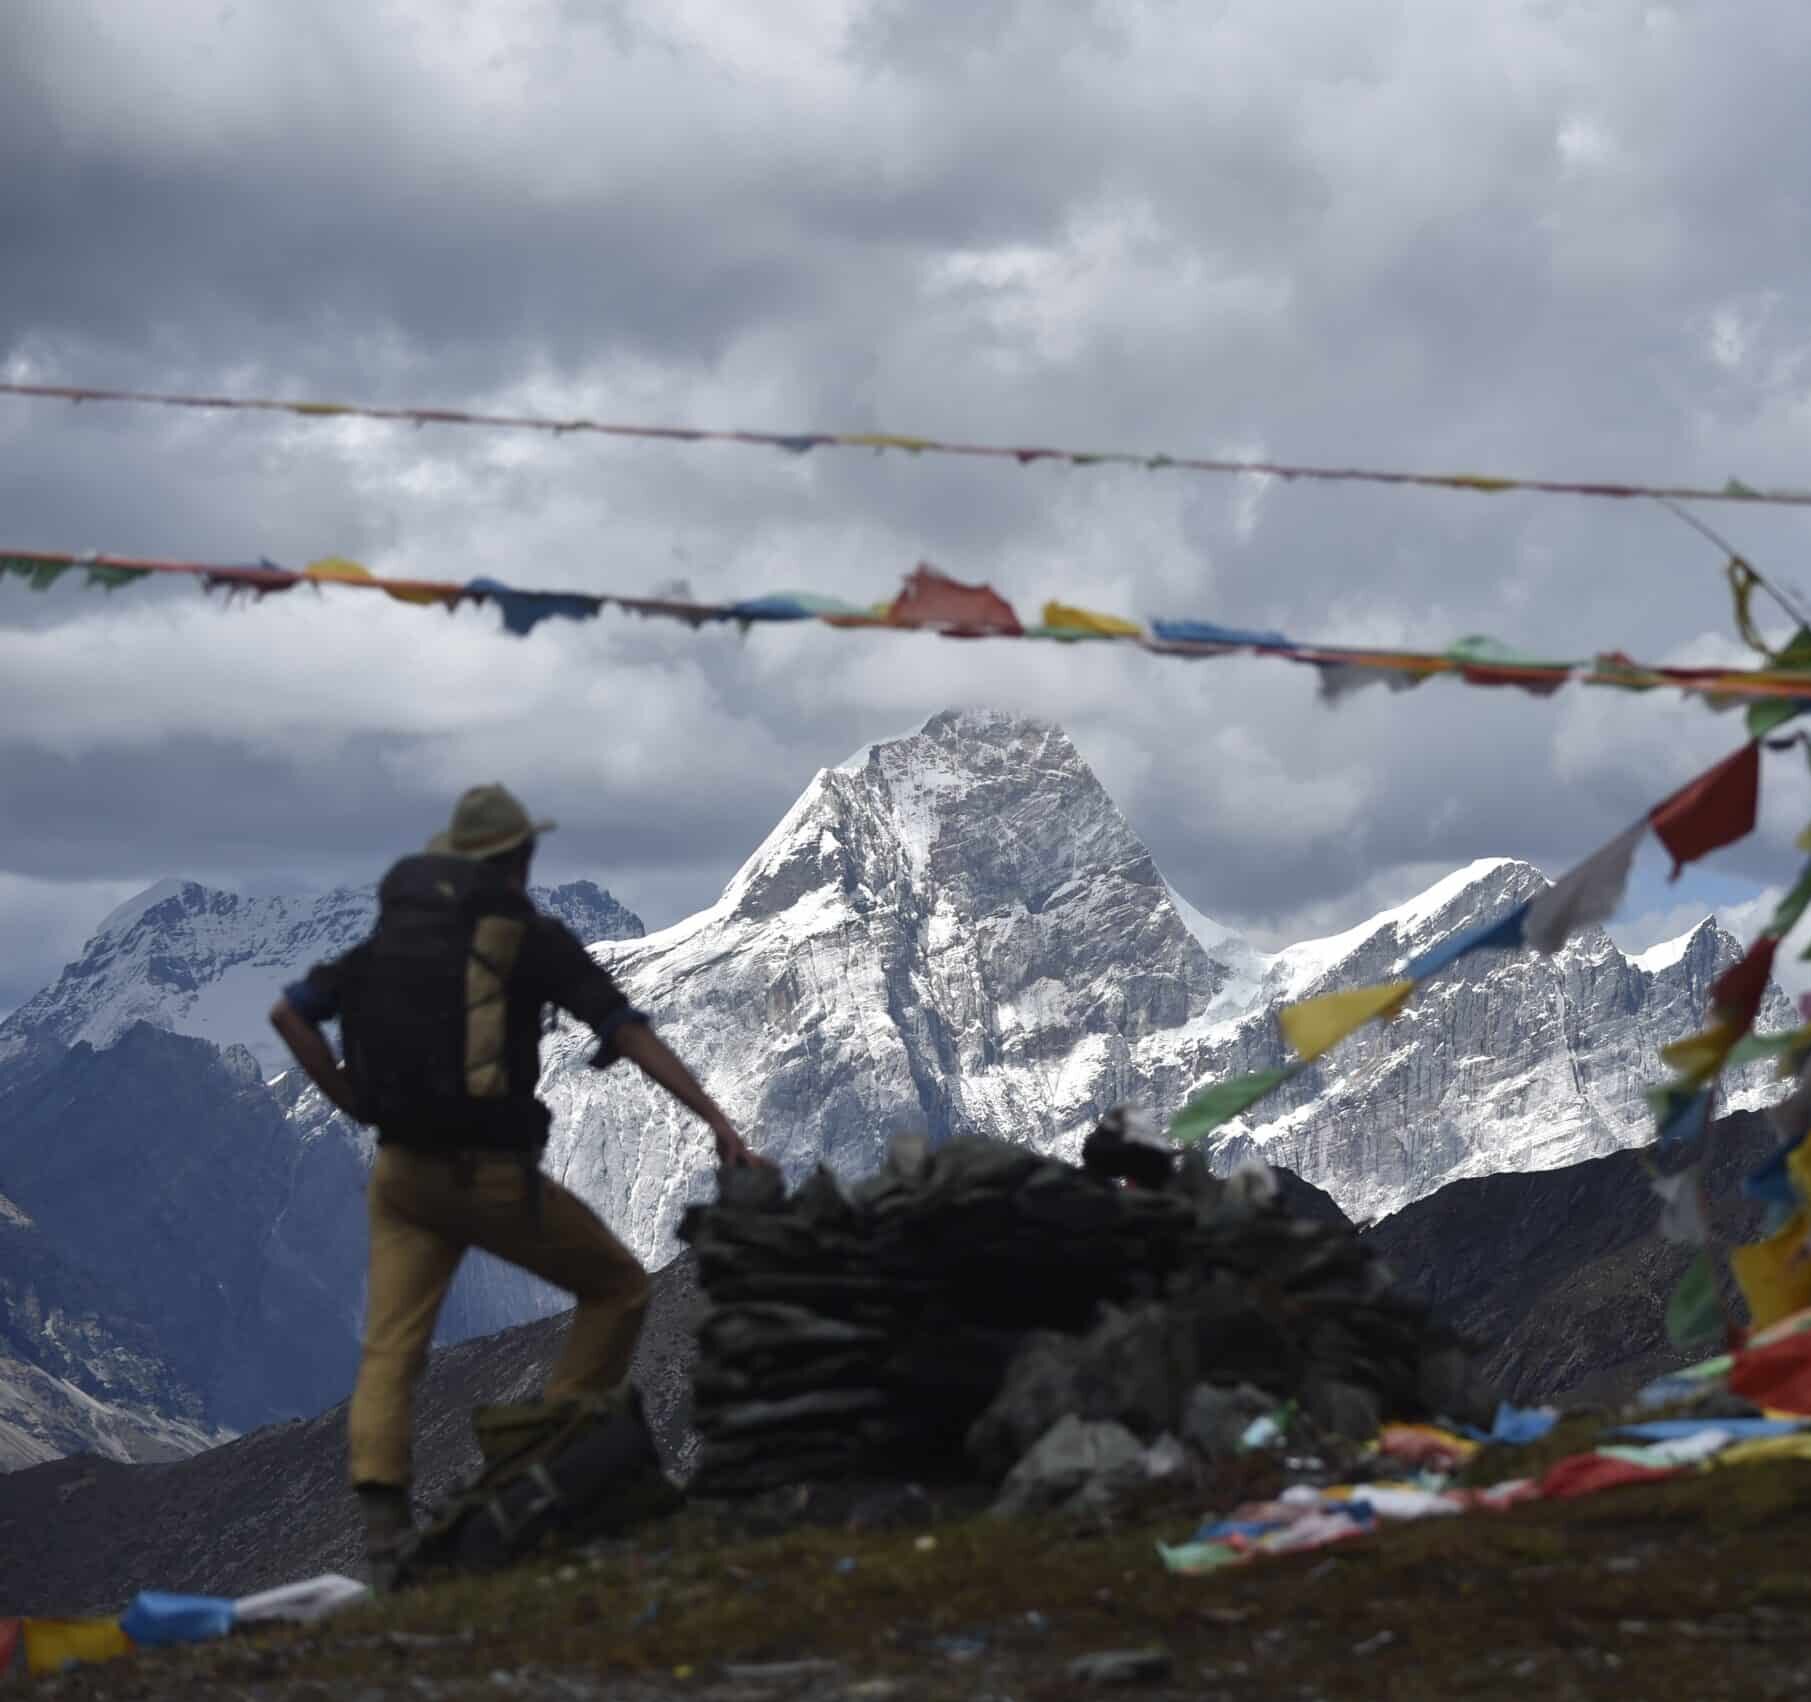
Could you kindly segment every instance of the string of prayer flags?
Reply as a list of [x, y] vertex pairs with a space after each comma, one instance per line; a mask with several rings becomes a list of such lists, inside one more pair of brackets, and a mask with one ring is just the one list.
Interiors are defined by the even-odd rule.
[[[1337, 991], [1286, 1006], [1278, 1013], [1279, 1028], [1303, 1069], [1369, 1021], [1394, 1018], [1423, 983], [1476, 951], [1524, 946], [1552, 955], [1575, 934], [1612, 916], [1623, 896], [1637, 849], [1649, 828], [1667, 827], [1674, 856], [1689, 860], [1752, 831], [1758, 811], [1759, 745], [1752, 741], [1682, 788], [1540, 893], [1494, 918], [1454, 933], [1405, 965], [1398, 978], [1381, 984]], [[1766, 989], [1778, 942], [1811, 904], [1811, 862], [1779, 905], [1766, 933], [1712, 986], [1713, 1021], [1705, 1031], [1671, 1044], [1661, 1055], [1678, 1073], [1675, 1083], [1653, 1095], [1664, 1141], [1683, 1145], [1706, 1127], [1712, 1094], [1697, 1092], [1719, 1074], [1751, 1027]], [[1197, 1140], [1250, 1109], [1295, 1072], [1268, 1071], [1216, 1084], [1189, 1100], [1171, 1123], [1171, 1137], [1180, 1142]], [[1810, 1025], [1804, 1050], [1811, 1051]]]
[[[1811, 905], [1811, 862], [1807, 862], [1763, 929], [1740, 959], [1711, 984], [1709, 1021], [1702, 1030], [1662, 1049], [1662, 1058], [1676, 1071], [1673, 1081], [1649, 1093], [1658, 1120], [1660, 1151], [1690, 1147], [1701, 1152], [1718, 1079], [1731, 1065], [1774, 1055], [1788, 1074], [1799, 1070], [1811, 1051], [1811, 1025], [1784, 1035], [1754, 1036], [1751, 1028], [1767, 991], [1779, 945]], [[1811, 1303], [1811, 1264], [1805, 1245], [1811, 1228], [1811, 1153], [1805, 1146], [1803, 1086], [1775, 1111], [1776, 1123], [1788, 1121], [1788, 1143], [1744, 1183], [1745, 1193], [1766, 1200], [1777, 1219], [1761, 1240], [1730, 1251], [1731, 1269], [1748, 1305], [1752, 1326], [1759, 1329]], [[1652, 1186], [1663, 1202], [1661, 1234], [1680, 1240], [1682, 1177], [1690, 1176], [1695, 1191], [1701, 1156], [1685, 1172], [1653, 1179]], [[1701, 1312], [1702, 1298], [1686, 1289], [1701, 1280], [1697, 1268], [1710, 1263], [1707, 1250], [1686, 1274], [1669, 1310], [1669, 1333], [1675, 1312]], [[1734, 758], [1675, 796], [1711, 794]]]
[[281, 414], [304, 419], [366, 419], [401, 423], [531, 431], [557, 437], [579, 435], [688, 444], [722, 444], [771, 448], [796, 457], [823, 448], [861, 449], [1009, 461], [1025, 466], [1050, 461], [1076, 467], [1107, 465], [1220, 476], [1277, 478], [1289, 482], [1360, 483], [1489, 494], [1521, 492], [1594, 498], [1811, 506], [1811, 489], [1755, 487], [1733, 477], [1720, 486], [1687, 486], [1618, 481], [1522, 477], [1466, 472], [1439, 472], [1156, 453], [1137, 450], [1083, 450], [1051, 446], [1019, 446], [944, 439], [892, 432], [776, 431], [613, 422], [578, 416], [515, 415], [412, 405], [391, 406], [288, 398], [132, 390], [127, 388], [3, 382], [0, 393], [24, 399], [135, 405], [194, 410]]
[[[922, 563], [890, 602], [862, 605], [814, 593], [791, 591], [705, 602], [684, 594], [643, 596], [522, 588], [486, 576], [462, 583], [381, 576], [346, 558], [329, 555], [296, 572], [271, 563], [219, 564], [27, 550], [0, 554], [0, 578], [21, 577], [35, 590], [48, 590], [73, 566], [86, 568], [86, 583], [111, 590], [160, 575], [188, 575], [209, 589], [261, 598], [299, 586], [378, 591], [399, 603], [455, 609], [463, 603], [497, 605], [507, 634], [523, 638], [548, 618], [590, 619], [607, 607], [638, 615], [679, 620], [691, 626], [806, 621], [837, 629], [920, 631], [947, 637], [1073, 643], [1080, 639], [1134, 645], [1149, 654], [1203, 659], [1245, 654], [1314, 668], [1323, 702], [1338, 703], [1364, 684], [1403, 692], [1439, 675], [1482, 686], [1516, 685], [1543, 696], [1567, 682], [1643, 690], [1665, 685], [1718, 706], [1741, 701], [1769, 711], [1769, 727], [1811, 706], [1811, 647], [1802, 667], [1735, 670], [1645, 667], [1615, 653], [1591, 664], [1524, 658], [1491, 640], [1470, 637], [1445, 652], [1392, 651], [1302, 643], [1276, 631], [1241, 628], [1203, 620], [1156, 620], [1150, 625], [1054, 600], [1044, 603], [1041, 624], [1022, 624], [1011, 603], [988, 585], [960, 582]], [[1704, 795], [1678, 795], [1661, 806], [1655, 824], [1685, 861], [1700, 854], [1741, 821], [1741, 780], [1752, 775], [1752, 757], [1742, 756]]]

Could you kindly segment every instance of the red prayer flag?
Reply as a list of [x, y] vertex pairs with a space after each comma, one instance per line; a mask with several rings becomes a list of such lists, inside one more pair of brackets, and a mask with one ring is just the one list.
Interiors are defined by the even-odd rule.
[[1589, 1453], [1562, 1458], [1539, 1479], [1538, 1494], [1543, 1499], [1573, 1499], [1623, 1485], [1659, 1482], [1681, 1474], [1679, 1468], [1653, 1468], [1597, 1453]]
[[1767, 988], [1779, 940], [1770, 936], [1763, 936], [1752, 943], [1742, 959], [1713, 982], [1710, 992], [1712, 1009], [1720, 1015], [1734, 1018], [1744, 1030], [1751, 1026]]
[[940, 630], [945, 636], [972, 637], [987, 635], [1022, 636], [1023, 629], [1011, 605], [989, 586], [963, 584], [944, 575], [922, 562], [909, 576], [887, 613], [888, 624], [910, 627], [926, 627]]
[[1671, 878], [1677, 880], [1684, 865], [1717, 848], [1743, 838], [1755, 828], [1758, 806], [1759, 772], [1759, 742], [1751, 742], [1655, 807], [1648, 820], [1675, 860]]
[[20, 1638], [22, 1622], [18, 1618], [0, 1619], [0, 1680], [4, 1680], [10, 1672]]
[[1728, 1377], [1728, 1391], [1760, 1406], [1790, 1414], [1811, 1414], [1811, 1332], [1797, 1332], [1762, 1346], [1739, 1353]]

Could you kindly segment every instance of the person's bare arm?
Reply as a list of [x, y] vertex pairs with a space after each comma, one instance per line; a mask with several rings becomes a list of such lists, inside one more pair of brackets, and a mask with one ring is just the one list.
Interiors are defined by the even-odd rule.
[[684, 1064], [643, 1021], [624, 1022], [610, 1038], [616, 1053], [634, 1063], [644, 1074], [703, 1120], [713, 1130], [719, 1162], [726, 1166], [765, 1162], [747, 1147], [727, 1117]]
[[319, 1027], [302, 1016], [286, 999], [280, 999], [270, 1012], [270, 1021], [308, 1077], [334, 1106], [356, 1120], [363, 1120], [356, 1092], [351, 1079], [334, 1055]]

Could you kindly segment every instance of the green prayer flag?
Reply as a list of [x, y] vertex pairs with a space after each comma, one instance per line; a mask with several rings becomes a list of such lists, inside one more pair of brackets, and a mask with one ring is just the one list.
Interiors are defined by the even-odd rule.
[[1297, 1073], [1295, 1069], [1274, 1069], [1218, 1083], [1191, 1099], [1172, 1121], [1168, 1133], [1180, 1145], [1194, 1142], [1241, 1114]]
[[1778, 668], [1794, 670], [1811, 670], [1811, 627], [1800, 626], [1784, 648], [1771, 657], [1772, 664]]
[[1708, 1252], [1701, 1251], [1687, 1269], [1668, 1302], [1666, 1313], [1666, 1325], [1669, 1341], [1676, 1347], [1683, 1348], [1715, 1338], [1723, 1329], [1724, 1317], [1713, 1263]]
[[1801, 919], [1811, 901], [1811, 863], [1807, 863], [1794, 884], [1780, 900], [1766, 931], [1773, 939], [1783, 939]]
[[1572, 668], [1579, 665], [1574, 661], [1533, 656], [1516, 650], [1491, 637], [1484, 635], [1468, 635], [1451, 644], [1443, 654], [1446, 659], [1463, 665], [1540, 667], [1545, 668]]
[[1801, 1031], [1789, 1031], [1780, 1033], [1766, 1034], [1748, 1033], [1739, 1040], [1731, 1050], [1726, 1061], [1728, 1066], [1733, 1067], [1779, 1056], [1791, 1050], [1801, 1039]]
[[88, 565], [85, 584], [90, 587], [98, 586], [110, 592], [149, 576], [150, 569], [98, 564]]
[[27, 557], [0, 557], [0, 577], [10, 574], [24, 577], [33, 591], [43, 591], [49, 589], [71, 564], [58, 562], [49, 562]]
[[1799, 713], [1803, 706], [1799, 701], [1791, 699], [1773, 699], [1755, 702], [1750, 705], [1745, 716], [1747, 730], [1751, 737], [1759, 738], [1764, 736]]

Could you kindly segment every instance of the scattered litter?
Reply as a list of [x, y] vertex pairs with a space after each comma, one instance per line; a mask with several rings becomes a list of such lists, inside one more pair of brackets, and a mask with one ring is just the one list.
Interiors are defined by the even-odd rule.
[[1105, 1685], [1155, 1682], [1169, 1677], [1173, 1669], [1173, 1659], [1165, 1649], [1151, 1647], [1131, 1650], [1107, 1651], [1085, 1655], [1071, 1661], [1066, 1668], [1068, 1678], [1077, 1683]]
[[1239, 1434], [1239, 1446], [1242, 1451], [1250, 1452], [1268, 1448], [1281, 1441], [1285, 1434], [1286, 1414], [1268, 1413], [1254, 1420]]
[[1382, 1651], [1396, 1641], [1395, 1631], [1385, 1629], [1353, 1646], [1352, 1653], [1357, 1658], [1367, 1658]]
[[764, 1663], [726, 1663], [722, 1669], [725, 1676], [735, 1682], [787, 1684], [806, 1681], [831, 1675], [841, 1670], [841, 1663], [827, 1659], [801, 1659], [789, 1661]]
[[368, 1599], [371, 1592], [366, 1584], [338, 1574], [326, 1574], [240, 1598], [233, 1604], [236, 1623], [243, 1625], [275, 1620], [309, 1623]]

